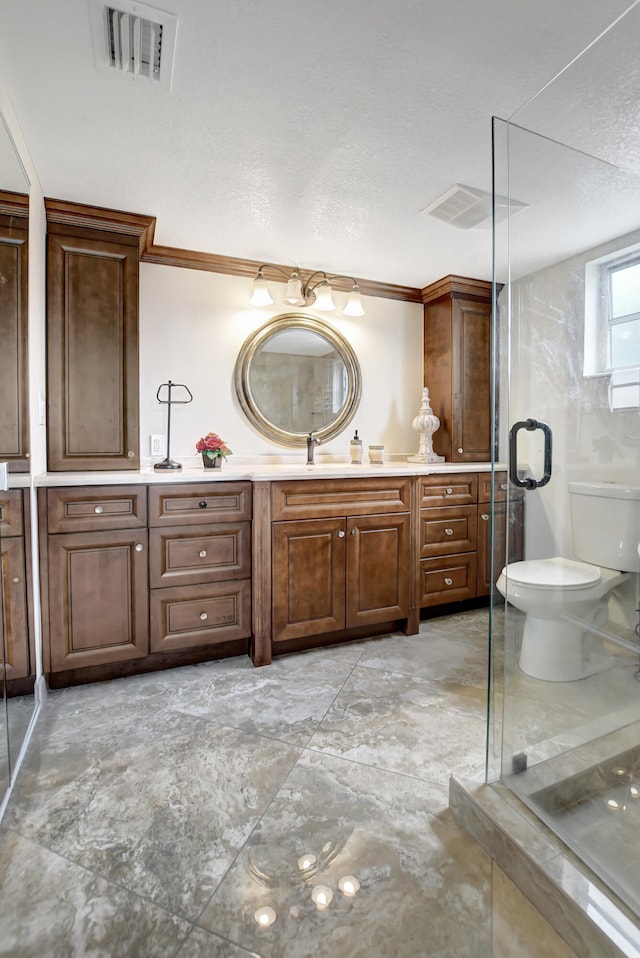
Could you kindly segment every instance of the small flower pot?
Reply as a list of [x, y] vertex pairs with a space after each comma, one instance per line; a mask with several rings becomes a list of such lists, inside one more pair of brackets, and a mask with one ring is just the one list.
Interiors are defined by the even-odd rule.
[[202, 455], [204, 469], [221, 469], [222, 465], [222, 456], [217, 456], [211, 459], [205, 452]]

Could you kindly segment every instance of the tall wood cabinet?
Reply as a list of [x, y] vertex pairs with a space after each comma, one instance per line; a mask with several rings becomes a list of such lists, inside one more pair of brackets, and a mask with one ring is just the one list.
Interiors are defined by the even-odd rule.
[[47, 438], [48, 470], [58, 471], [139, 469], [138, 273], [140, 252], [153, 225], [153, 219], [46, 199], [47, 229]]
[[4, 191], [0, 191], [0, 305], [0, 460], [8, 461], [10, 471], [19, 472], [29, 471], [28, 371], [27, 342], [28, 224], [28, 196]]
[[0, 493], [0, 558], [2, 582], [0, 598], [0, 649], [4, 647], [5, 674], [8, 694], [28, 690], [21, 681], [32, 675], [33, 667], [30, 641], [31, 584], [28, 559], [30, 552], [29, 517], [29, 506], [28, 491], [16, 489]]
[[492, 283], [455, 276], [448, 276], [424, 289], [422, 293], [424, 305], [424, 384], [428, 387], [433, 410], [440, 420], [440, 427], [433, 437], [434, 450], [449, 462], [481, 462], [490, 460], [493, 446], [491, 423], [491, 309]]

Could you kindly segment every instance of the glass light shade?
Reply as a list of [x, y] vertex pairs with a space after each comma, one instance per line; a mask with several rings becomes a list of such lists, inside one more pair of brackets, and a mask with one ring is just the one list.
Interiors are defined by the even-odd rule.
[[253, 289], [250, 301], [250, 305], [255, 306], [267, 306], [273, 304], [273, 300], [270, 294], [267, 286], [267, 282], [260, 270], [253, 283]]
[[364, 309], [362, 305], [361, 296], [358, 285], [354, 285], [348, 296], [346, 304], [342, 312], [346, 316], [351, 316], [356, 317], [363, 316], [365, 313]]
[[302, 291], [302, 285], [298, 273], [294, 272], [288, 281], [284, 301], [286, 303], [293, 306], [302, 306], [306, 305]]
[[316, 291], [316, 297], [314, 307], [320, 311], [330, 311], [335, 310], [336, 307], [332, 297], [332, 290], [327, 280], [323, 280]]

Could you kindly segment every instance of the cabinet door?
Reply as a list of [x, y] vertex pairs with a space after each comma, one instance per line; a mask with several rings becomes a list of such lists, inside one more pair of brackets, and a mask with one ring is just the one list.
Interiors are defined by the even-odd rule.
[[26, 219], [1, 214], [0, 219], [0, 318], [0, 403], [0, 459], [10, 461], [15, 471], [29, 471], [29, 435], [27, 385], [27, 278], [28, 256]]
[[273, 523], [272, 556], [273, 600], [273, 642], [342, 630], [345, 626], [345, 519], [335, 518]]
[[183, 587], [156, 589], [152, 590], [150, 600], [150, 649], [152, 653], [205, 647], [240, 639], [248, 639], [251, 631], [251, 582], [247, 579]]
[[491, 524], [490, 507], [488, 503], [480, 504], [478, 508], [478, 553], [477, 592], [478, 596], [489, 595], [502, 570], [507, 562], [521, 561], [523, 554], [523, 516], [524, 504], [521, 499], [511, 501], [507, 512], [507, 503], [503, 501], [494, 501], [493, 578], [492, 583], [490, 566], [491, 552]]
[[49, 569], [49, 601], [51, 668], [56, 671], [117, 662], [145, 656], [148, 652], [148, 603], [147, 530], [126, 530], [95, 533], [62, 534], [48, 537]]
[[0, 556], [2, 564], [2, 578], [3, 588], [0, 597], [1, 608], [0, 623], [2, 631], [0, 642], [4, 636], [6, 679], [23, 678], [30, 674], [27, 617], [26, 576], [23, 538], [10, 538], [0, 540]]
[[138, 386], [138, 246], [49, 233], [47, 244], [47, 331], [48, 469], [54, 471], [137, 469], [139, 465]]
[[453, 400], [451, 431], [451, 460], [461, 462], [486, 461], [491, 459], [491, 304], [455, 298], [453, 302], [452, 368], [453, 380], [452, 384]]
[[410, 514], [352, 517], [347, 520], [347, 599], [346, 628], [405, 618], [409, 615], [410, 595]]

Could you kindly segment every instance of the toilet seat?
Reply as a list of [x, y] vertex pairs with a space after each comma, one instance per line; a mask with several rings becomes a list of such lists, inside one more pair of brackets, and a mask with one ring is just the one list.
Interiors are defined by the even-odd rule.
[[540, 560], [527, 560], [510, 564], [501, 571], [507, 580], [507, 588], [509, 583], [525, 586], [530, 589], [558, 590], [575, 589], [587, 589], [601, 582], [601, 571], [598, 567], [582, 562], [561, 557], [554, 557]]

